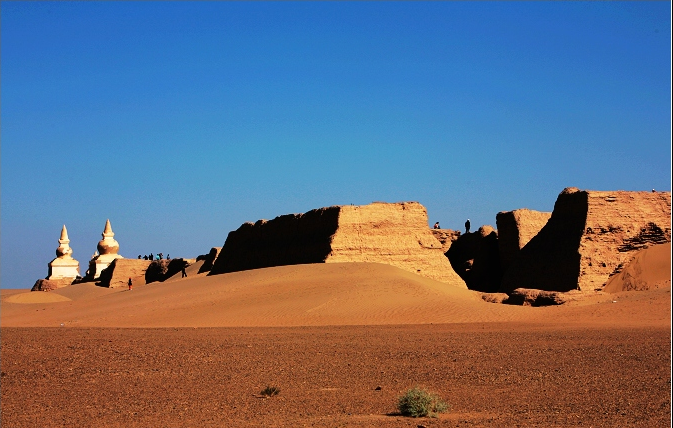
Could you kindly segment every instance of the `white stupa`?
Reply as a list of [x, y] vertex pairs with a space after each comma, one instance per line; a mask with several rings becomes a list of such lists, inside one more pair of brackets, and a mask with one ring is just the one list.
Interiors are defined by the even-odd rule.
[[72, 250], [69, 245], [70, 241], [68, 237], [66, 226], [64, 224], [59, 241], [59, 246], [56, 250], [56, 258], [51, 261], [48, 265], [49, 269], [49, 274], [47, 278], [48, 280], [70, 278], [74, 279], [79, 276], [79, 262], [72, 258]]
[[88, 276], [97, 279], [100, 277], [101, 272], [111, 264], [115, 259], [124, 258], [118, 254], [119, 246], [118, 242], [114, 238], [109, 219], [108, 218], [102, 235], [103, 239], [98, 243], [97, 248], [99, 254], [92, 258], [89, 263], [89, 267]]

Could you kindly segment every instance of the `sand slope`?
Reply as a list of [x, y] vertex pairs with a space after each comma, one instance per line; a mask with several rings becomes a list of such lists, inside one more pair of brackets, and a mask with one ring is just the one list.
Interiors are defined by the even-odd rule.
[[646, 290], [664, 287], [670, 287], [671, 283], [671, 242], [650, 247], [637, 252], [629, 264], [627, 264], [621, 272], [610, 279], [605, 286], [604, 291], [612, 293], [621, 291], [638, 290]]
[[[555, 307], [535, 308], [485, 303], [477, 292], [458, 288], [387, 265], [374, 263], [336, 263], [285, 266], [245, 271], [212, 276], [192, 275], [183, 279], [178, 275], [169, 281], [134, 287], [133, 291], [97, 287], [92, 284], [78, 284], [49, 292], [3, 294], [0, 318], [3, 327], [29, 326], [144, 327], [238, 327], [455, 323], [495, 323], [512, 322], [531, 323], [629, 325], [670, 325], [670, 287], [646, 292], [624, 292], [616, 294], [599, 294], [587, 300]], [[34, 302], [29, 305], [17, 302]]]
[[61, 324], [85, 326], [270, 326], [392, 324], [493, 321], [506, 319], [523, 309], [485, 304], [474, 291], [460, 289], [387, 265], [372, 263], [334, 263], [275, 267], [211, 276], [189, 276], [185, 279], [175, 278], [171, 281], [135, 287], [133, 291], [100, 288], [90, 284], [78, 284], [51, 293], [72, 299], [61, 303], [46, 303], [38, 310], [4, 300], [2, 304], [2, 326], [57, 326]]

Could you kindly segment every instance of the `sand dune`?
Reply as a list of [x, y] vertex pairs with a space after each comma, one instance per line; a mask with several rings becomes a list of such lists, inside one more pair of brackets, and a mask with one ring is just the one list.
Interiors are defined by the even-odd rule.
[[623, 291], [636, 290], [646, 290], [671, 286], [671, 242], [663, 244], [657, 245], [642, 250], [637, 253], [629, 264], [618, 274], [612, 277], [605, 286], [604, 291], [612, 293]]
[[7, 297], [4, 301], [11, 303], [33, 304], [38, 303], [54, 303], [59, 302], [72, 301], [69, 298], [55, 293], [39, 292], [32, 292], [28, 291], [28, 292], [13, 294]]
[[[602, 294], [583, 302], [575, 302], [558, 307], [534, 308], [485, 303], [476, 292], [458, 288], [387, 265], [372, 263], [333, 263], [275, 267], [211, 276], [191, 274], [185, 279], [177, 275], [169, 281], [134, 287], [133, 291], [97, 287], [92, 284], [78, 284], [54, 291], [3, 295], [1, 319], [2, 326], [57, 326], [61, 325], [95, 327], [207, 327], [355, 325], [532, 322], [577, 324], [582, 323], [670, 323], [670, 287], [654, 292], [629, 292], [616, 295]], [[643, 313], [637, 316], [623, 316], [625, 312]], [[19, 304], [30, 301], [32, 305]]]

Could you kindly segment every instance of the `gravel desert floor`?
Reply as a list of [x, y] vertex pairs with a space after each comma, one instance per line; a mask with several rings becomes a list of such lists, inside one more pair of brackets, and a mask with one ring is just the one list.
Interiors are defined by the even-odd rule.
[[[440, 285], [374, 266], [298, 267], [192, 279], [142, 287], [131, 292], [81, 285], [46, 293], [2, 290], [1, 370], [2, 427], [420, 427], [660, 427], [671, 426], [671, 287], [648, 291], [616, 293], [554, 307], [535, 308], [484, 303], [471, 291], [443, 291]], [[397, 414], [397, 397], [416, 385], [438, 393], [452, 408], [436, 418], [408, 418]], [[280, 388], [278, 396], [263, 398], [259, 392], [268, 385]], [[232, 326], [239, 318], [244, 325]]]
[[[670, 330], [663, 328], [564, 329], [515, 324], [503, 326], [466, 324], [460, 325], [360, 326], [288, 328], [186, 328], [164, 329], [62, 328], [11, 328], [2, 330], [2, 427], [70, 427], [75, 426], [108, 427], [252, 427], [259, 426], [372, 427], [466, 427], [664, 427], [670, 425]], [[417, 384], [436, 392], [453, 407], [437, 418], [405, 418], [396, 413], [397, 396]], [[281, 390], [278, 396], [262, 399], [258, 393], [266, 386], [276, 386]]]

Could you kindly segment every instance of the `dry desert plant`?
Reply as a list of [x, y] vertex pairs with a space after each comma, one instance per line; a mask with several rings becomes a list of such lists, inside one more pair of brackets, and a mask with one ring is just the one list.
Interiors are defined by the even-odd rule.
[[437, 394], [430, 392], [423, 388], [417, 387], [408, 390], [398, 398], [398, 408], [401, 414], [405, 416], [416, 417], [427, 417], [425, 416], [436, 417], [437, 413], [442, 413], [449, 410], [449, 405], [442, 400]]
[[280, 388], [279, 388], [275, 386], [267, 386], [259, 393], [263, 396], [267, 396], [268, 397], [272, 396], [277, 395], [280, 393]]

